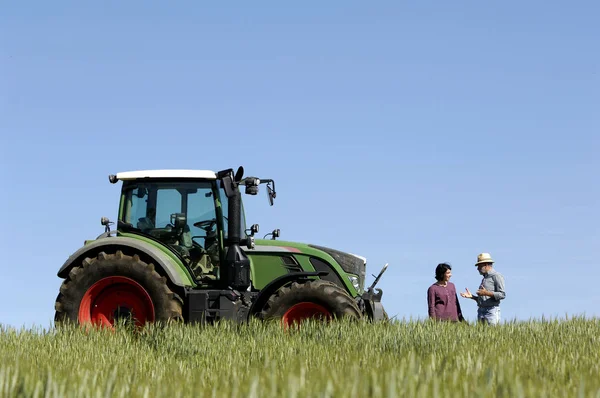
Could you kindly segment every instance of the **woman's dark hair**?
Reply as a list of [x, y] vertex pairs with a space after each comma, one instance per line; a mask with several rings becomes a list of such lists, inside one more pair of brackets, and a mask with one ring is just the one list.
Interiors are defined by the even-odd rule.
[[452, 269], [450, 264], [446, 263], [441, 263], [437, 265], [435, 273], [435, 277], [437, 281], [442, 281], [447, 270], [451, 270]]

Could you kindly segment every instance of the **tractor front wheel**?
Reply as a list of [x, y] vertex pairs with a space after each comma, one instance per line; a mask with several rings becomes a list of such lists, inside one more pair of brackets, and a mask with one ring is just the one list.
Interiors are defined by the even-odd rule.
[[282, 287], [270, 297], [261, 314], [262, 319], [280, 319], [283, 326], [288, 327], [308, 319], [317, 319], [327, 321], [336, 318], [349, 317], [357, 320], [361, 317], [361, 313], [353, 298], [337, 285], [331, 282], [322, 280], [316, 280], [303, 283], [294, 282], [289, 286]]
[[166, 278], [162, 277], [154, 270], [154, 265], [143, 262], [137, 255], [129, 256], [118, 251], [113, 254], [100, 253], [96, 258], [86, 258], [80, 266], [73, 268], [61, 286], [55, 306], [55, 322], [60, 323], [70, 321], [82, 324], [89, 324], [111, 328], [120, 321], [133, 321], [138, 327], [150, 322], [178, 320], [182, 319], [182, 303], [166, 284]]

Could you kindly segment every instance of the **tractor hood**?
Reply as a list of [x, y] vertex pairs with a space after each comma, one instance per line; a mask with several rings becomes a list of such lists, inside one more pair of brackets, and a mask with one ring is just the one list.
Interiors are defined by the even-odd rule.
[[287, 252], [291, 254], [298, 253], [321, 258], [330, 264], [332, 258], [345, 273], [358, 275], [360, 287], [364, 286], [366, 271], [366, 265], [367, 259], [364, 257], [317, 245], [277, 240], [269, 240], [257, 239], [255, 242], [255, 249], [243, 249], [249, 254], [256, 252], [269, 252], [276, 253]]

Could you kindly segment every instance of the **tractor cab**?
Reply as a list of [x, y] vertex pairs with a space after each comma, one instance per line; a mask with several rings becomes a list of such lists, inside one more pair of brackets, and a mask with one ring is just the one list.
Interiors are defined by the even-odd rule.
[[[225, 255], [224, 244], [228, 238], [228, 198], [218, 181], [214, 172], [208, 171], [163, 170], [120, 173], [115, 177], [123, 181], [117, 231], [121, 233], [137, 235], [143, 238], [157, 241], [166, 246], [178, 256], [194, 275], [197, 280], [211, 281], [219, 279], [219, 267]], [[240, 221], [240, 234], [246, 229], [244, 216], [242, 207]]]

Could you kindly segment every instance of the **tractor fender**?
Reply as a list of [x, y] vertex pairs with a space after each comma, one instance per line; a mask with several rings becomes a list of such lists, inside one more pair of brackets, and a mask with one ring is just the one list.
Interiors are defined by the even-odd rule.
[[83, 260], [87, 257], [95, 257], [101, 252], [115, 252], [120, 249], [124, 253], [132, 255], [137, 253], [141, 257], [148, 257], [155, 266], [163, 271], [162, 274], [167, 276], [172, 283], [180, 287], [192, 286], [193, 282], [187, 278], [184, 279], [177, 266], [164, 252], [157, 248], [147, 244], [142, 241], [126, 237], [106, 237], [95, 241], [80, 248], [69, 257], [57, 273], [59, 277], [65, 279], [73, 267], [81, 265]]
[[284, 275], [273, 280], [262, 289], [254, 301], [248, 313], [250, 318], [260, 312], [271, 296], [273, 294], [281, 287], [291, 282], [298, 280], [306, 280], [310, 277], [319, 276], [319, 277], [326, 276], [329, 272], [322, 271], [318, 272], [297, 272]]

